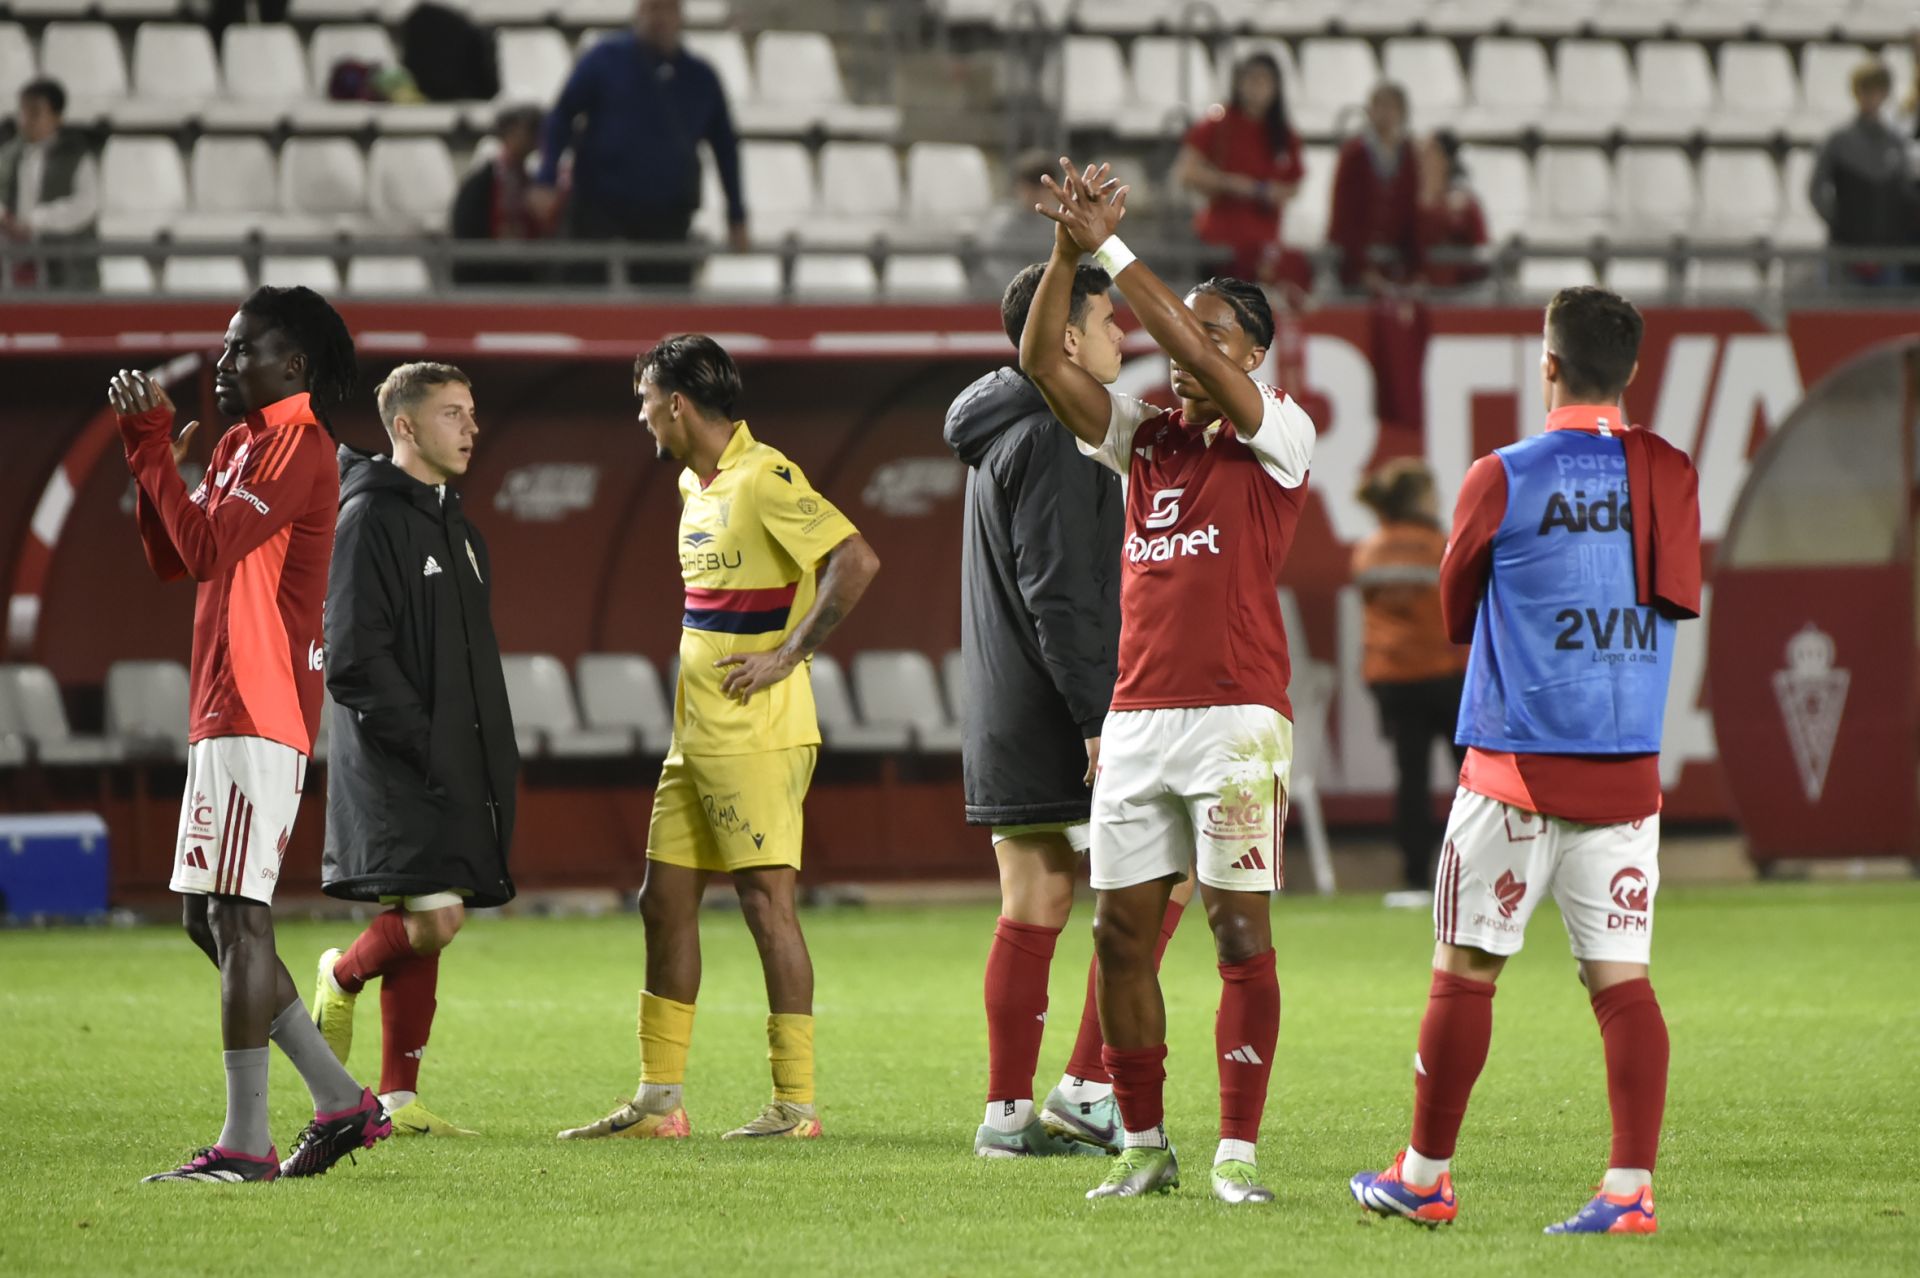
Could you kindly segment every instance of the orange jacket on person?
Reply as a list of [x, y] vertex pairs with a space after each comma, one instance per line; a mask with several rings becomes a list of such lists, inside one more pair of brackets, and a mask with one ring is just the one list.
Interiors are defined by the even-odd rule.
[[1438, 574], [1446, 546], [1446, 533], [1432, 524], [1409, 521], [1387, 521], [1355, 545], [1352, 558], [1353, 583], [1361, 588], [1364, 597], [1363, 676], [1368, 683], [1398, 683], [1443, 678], [1462, 672], [1466, 666], [1467, 649], [1451, 643], [1442, 616]]

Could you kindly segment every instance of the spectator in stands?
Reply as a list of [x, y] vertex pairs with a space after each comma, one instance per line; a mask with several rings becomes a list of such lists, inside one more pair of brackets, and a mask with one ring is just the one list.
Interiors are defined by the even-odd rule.
[[1185, 136], [1176, 161], [1175, 176], [1182, 187], [1207, 198], [1194, 220], [1195, 235], [1204, 243], [1226, 249], [1231, 256], [1224, 273], [1240, 278], [1271, 283], [1285, 275], [1304, 285], [1305, 259], [1297, 253], [1291, 270], [1282, 271], [1281, 221], [1284, 209], [1303, 177], [1300, 142], [1288, 116], [1279, 65], [1270, 54], [1258, 51], [1240, 60], [1234, 68], [1230, 102], [1215, 105]]
[[[1852, 89], [1858, 111], [1855, 119], [1830, 134], [1818, 153], [1809, 184], [1809, 201], [1828, 226], [1830, 246], [1837, 249], [1909, 246], [1915, 242], [1916, 208], [1915, 176], [1905, 141], [1882, 115], [1892, 91], [1892, 78], [1884, 62], [1869, 58], [1852, 72]], [[1843, 268], [1845, 277], [1864, 284], [1898, 284], [1904, 276], [1899, 267], [1858, 262]]]
[[[554, 230], [553, 220], [534, 207], [528, 165], [537, 146], [544, 113], [534, 106], [515, 106], [500, 111], [494, 127], [499, 147], [490, 160], [478, 165], [466, 176], [456, 195], [451, 216], [451, 232], [456, 239], [525, 241], [549, 238]], [[539, 265], [513, 261], [477, 261], [454, 264], [453, 279], [457, 284], [523, 284], [540, 282], [546, 273]]]
[[1013, 164], [1011, 197], [984, 218], [976, 239], [981, 251], [975, 278], [982, 293], [995, 290], [1030, 264], [1045, 261], [1051, 251], [1053, 236], [1050, 225], [1034, 216], [1034, 206], [1048, 198], [1040, 179], [1054, 171], [1055, 160], [1051, 152], [1042, 148], [1031, 148], [1020, 153]]
[[[99, 166], [82, 134], [62, 128], [67, 96], [62, 84], [52, 79], [37, 79], [22, 87], [18, 97], [18, 134], [0, 150], [0, 240], [52, 245], [81, 243], [93, 238], [99, 207]], [[98, 286], [97, 262], [89, 255], [83, 259], [18, 262], [11, 272], [11, 283], [25, 287], [46, 286], [69, 289], [92, 289]]]
[[1390, 904], [1422, 904], [1433, 882], [1430, 861], [1442, 835], [1433, 818], [1430, 778], [1431, 747], [1436, 739], [1446, 741], [1461, 759], [1465, 748], [1452, 745], [1464, 677], [1467, 650], [1451, 645], [1442, 617], [1438, 576], [1447, 538], [1439, 523], [1433, 473], [1419, 458], [1403, 457], [1386, 462], [1367, 478], [1356, 496], [1379, 516], [1380, 526], [1354, 546], [1352, 576], [1363, 597], [1363, 674], [1377, 702], [1382, 730], [1392, 744], [1397, 774], [1394, 833], [1401, 857], [1404, 892], [1388, 898]]
[[1441, 129], [1422, 141], [1420, 152], [1420, 223], [1427, 282], [1441, 288], [1461, 287], [1484, 279], [1489, 271], [1480, 261], [1434, 261], [1432, 249], [1473, 250], [1484, 247], [1489, 239], [1483, 210], [1460, 156], [1461, 142], [1451, 130]]
[[[581, 57], [546, 122], [534, 208], [551, 217], [560, 203], [555, 183], [562, 154], [573, 152], [573, 186], [563, 226], [567, 237], [584, 240], [621, 240], [662, 245], [685, 244], [701, 197], [700, 141], [710, 145], [728, 204], [730, 242], [737, 250], [748, 247], [747, 214], [742, 193], [736, 136], [723, 87], [713, 67], [681, 44], [681, 0], [638, 0], [633, 30], [603, 39]], [[691, 279], [692, 262], [637, 263], [627, 271], [630, 282], [684, 284]]]
[[1342, 146], [1338, 157], [1330, 209], [1329, 240], [1341, 251], [1340, 276], [1343, 285], [1381, 295], [1416, 279], [1421, 271], [1418, 157], [1408, 135], [1408, 101], [1403, 87], [1385, 81], [1374, 88], [1367, 103], [1365, 129]]

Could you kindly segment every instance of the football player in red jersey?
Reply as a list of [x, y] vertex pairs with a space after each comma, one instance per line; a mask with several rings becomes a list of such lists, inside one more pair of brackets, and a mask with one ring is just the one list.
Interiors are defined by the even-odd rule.
[[[1272, 1202], [1273, 1194], [1258, 1178], [1255, 1154], [1278, 1032], [1280, 1001], [1270, 929], [1270, 896], [1282, 883], [1281, 838], [1292, 749], [1287, 645], [1275, 587], [1301, 511], [1315, 434], [1311, 419], [1287, 396], [1252, 380], [1273, 338], [1272, 310], [1258, 287], [1240, 280], [1207, 280], [1182, 301], [1115, 236], [1128, 191], [1107, 180], [1105, 167], [1078, 173], [1063, 159], [1064, 182], [1048, 181], [1057, 238], [1021, 346], [1022, 365], [1087, 454], [1129, 478], [1122, 571], [1119, 677], [1103, 732], [1091, 847], [1103, 1054], [1126, 1129], [1124, 1151], [1092, 1197], [1125, 1197], [1177, 1187], [1179, 1171], [1163, 1125], [1165, 1010], [1152, 957], [1170, 888], [1192, 866], [1214, 936], [1224, 989], [1216, 1023], [1222, 1125], [1210, 1182], [1215, 1196], [1229, 1203]], [[1179, 410], [1166, 412], [1104, 386], [1044, 337], [1066, 322], [1073, 275], [1083, 252], [1092, 252], [1172, 363]]]
[[[184, 928], [219, 969], [228, 1112], [220, 1137], [178, 1167], [147, 1180], [233, 1183], [322, 1174], [342, 1156], [390, 1135], [391, 1125], [375, 1095], [348, 1075], [326, 1046], [276, 953], [271, 902], [304, 781], [322, 698], [321, 614], [339, 499], [333, 440], [322, 410], [350, 394], [356, 374], [352, 341], [338, 313], [311, 289], [262, 287], [249, 297], [230, 321], [213, 383], [219, 409], [242, 420], [220, 437], [202, 483], [190, 495], [177, 469], [197, 421], [173, 440], [174, 407], [162, 386], [137, 372], [121, 370], [108, 387], [137, 489], [136, 519], [148, 561], [163, 581], [191, 577], [197, 584], [192, 660], [188, 772], [171, 887], [184, 897]], [[267, 1125], [268, 1039], [287, 1052], [312, 1093], [316, 1113], [285, 1163], [277, 1161]]]

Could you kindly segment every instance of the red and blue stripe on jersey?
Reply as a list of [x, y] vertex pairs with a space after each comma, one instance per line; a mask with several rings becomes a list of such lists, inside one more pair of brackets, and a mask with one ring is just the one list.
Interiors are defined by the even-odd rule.
[[685, 610], [682, 623], [685, 629], [746, 635], [780, 632], [785, 629], [797, 591], [797, 583], [773, 588], [728, 590], [692, 587], [685, 588]]

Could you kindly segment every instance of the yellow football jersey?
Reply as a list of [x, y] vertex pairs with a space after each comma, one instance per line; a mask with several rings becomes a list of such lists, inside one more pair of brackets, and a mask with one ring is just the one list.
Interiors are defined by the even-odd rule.
[[704, 487], [690, 468], [679, 479], [683, 504], [678, 547], [686, 597], [675, 708], [675, 744], [682, 753], [697, 755], [743, 754], [820, 743], [808, 666], [803, 664], [782, 682], [756, 693], [744, 707], [721, 692], [727, 670], [713, 664], [727, 655], [776, 649], [814, 603], [816, 569], [830, 551], [858, 531], [834, 505], [812, 488], [802, 471], [778, 450], [755, 440], [742, 420], [720, 459], [717, 474]]

